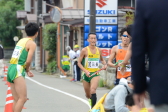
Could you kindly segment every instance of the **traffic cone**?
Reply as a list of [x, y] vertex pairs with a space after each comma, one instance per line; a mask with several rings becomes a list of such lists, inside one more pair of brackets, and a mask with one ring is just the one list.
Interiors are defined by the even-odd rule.
[[8, 85], [7, 80], [7, 78], [8, 66], [5, 66], [4, 73], [6, 77], [6, 81], [5, 85]]
[[[4, 66], [4, 77], [3, 81], [6, 81], [7, 81], [7, 75], [8, 70], [8, 66]], [[7, 84], [7, 82], [6, 82], [6, 86]]]
[[[13, 103], [14, 99], [13, 99], [11, 90], [10, 85], [10, 84], [11, 83], [7, 82], [8, 87], [6, 100], [5, 111], [3, 112], [13, 112], [12, 107], [13, 107]], [[23, 107], [23, 109], [26, 109], [26, 107]], [[28, 101], [28, 98], [27, 99]]]
[[11, 91], [10, 84], [8, 83], [7, 95], [6, 100], [5, 111], [3, 112], [13, 112], [12, 107], [13, 107], [13, 103], [14, 99], [13, 99]]

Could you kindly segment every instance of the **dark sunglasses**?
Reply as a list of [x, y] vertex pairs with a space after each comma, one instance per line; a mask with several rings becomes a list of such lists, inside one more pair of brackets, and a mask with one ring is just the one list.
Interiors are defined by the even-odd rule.
[[129, 38], [129, 36], [127, 35], [123, 35], [121, 36]]

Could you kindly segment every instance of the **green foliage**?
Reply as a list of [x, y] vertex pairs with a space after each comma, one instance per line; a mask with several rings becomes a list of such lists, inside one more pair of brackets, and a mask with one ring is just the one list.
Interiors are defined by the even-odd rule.
[[52, 62], [53, 60], [54, 58], [55, 60], [55, 55], [49, 55], [47, 60], [48, 62]]
[[127, 12], [125, 16], [124, 16], [127, 20], [126, 25], [130, 25], [133, 24], [134, 18], [134, 14], [132, 12], [128, 12], [128, 14]]
[[56, 28], [57, 28], [56, 24], [48, 24], [44, 26], [43, 33], [43, 46], [45, 50], [49, 51], [49, 53], [50, 55], [54, 55], [55, 57], [56, 51], [56, 30], [57, 32]]
[[98, 85], [100, 87], [104, 87], [104, 82], [102, 78], [100, 78]]
[[56, 72], [56, 67], [57, 67], [56, 65], [56, 61], [52, 60], [54, 61], [49, 62], [47, 66], [47, 72], [50, 74], [52, 74]]
[[47, 68], [47, 72], [51, 74], [56, 72], [56, 60], [55, 62], [56, 58], [56, 34], [57, 28], [56, 24], [48, 24], [44, 26], [43, 31], [43, 48], [48, 51], [49, 51], [49, 56], [47, 60], [48, 62]]
[[2, 40], [2, 42], [5, 47], [8, 46], [14, 46], [15, 44], [14, 40], [13, 42], [13, 37], [15, 36], [19, 36], [20, 34], [20, 32], [16, 29], [17, 28], [15, 27], [20, 25], [20, 20], [17, 20], [16, 15], [16, 11], [21, 10], [25, 9], [24, 8], [24, 0], [1, 0], [0, 3], [0, 16], [1, 14], [0, 19], [0, 40]]

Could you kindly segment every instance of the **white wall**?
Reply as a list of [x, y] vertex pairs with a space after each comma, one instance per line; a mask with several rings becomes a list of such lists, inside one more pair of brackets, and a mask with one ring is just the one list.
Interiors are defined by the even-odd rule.
[[69, 7], [73, 8], [73, 0], [62, 0], [63, 8], [71, 8]]
[[25, 11], [31, 12], [31, 0], [24, 0], [24, 5]]

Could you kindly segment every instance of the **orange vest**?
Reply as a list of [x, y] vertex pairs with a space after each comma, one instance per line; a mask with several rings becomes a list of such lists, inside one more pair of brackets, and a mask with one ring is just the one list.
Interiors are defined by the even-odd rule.
[[[127, 50], [122, 49], [121, 45], [119, 43], [118, 47], [118, 51], [116, 55], [116, 62], [118, 62], [124, 60], [125, 56], [126, 56]], [[125, 78], [131, 75], [131, 69], [129, 72], [125, 72], [125, 73], [123, 76], [120, 72], [118, 67], [117, 70], [117, 79]]]

